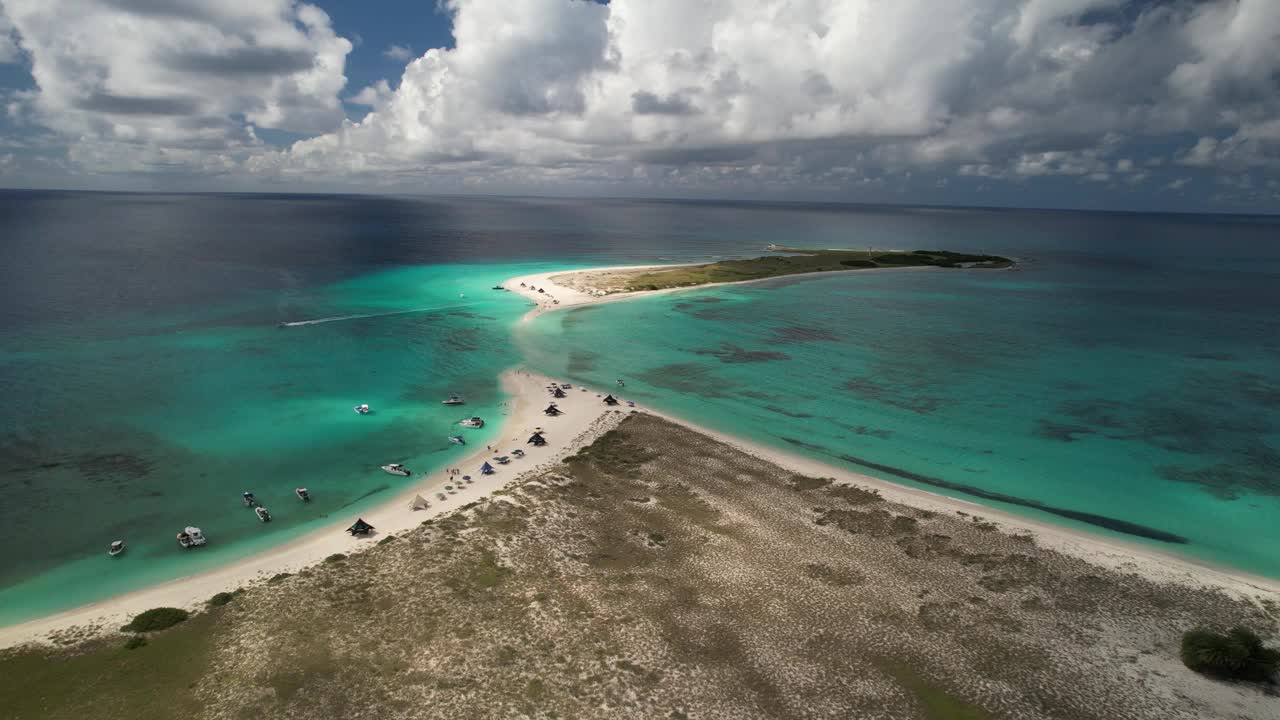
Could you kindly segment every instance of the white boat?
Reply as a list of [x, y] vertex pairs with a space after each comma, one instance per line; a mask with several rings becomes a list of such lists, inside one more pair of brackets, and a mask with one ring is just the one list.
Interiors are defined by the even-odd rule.
[[370, 413], [370, 406], [367, 404], [361, 404], [354, 407], [354, 411], [358, 414], [364, 415]]
[[411, 471], [399, 463], [394, 463], [382, 466], [381, 469], [390, 474], [406, 477], [410, 475]]
[[453, 443], [461, 445], [465, 445], [465, 439], [459, 435], [449, 436], [448, 439]]
[[123, 553], [125, 549], [124, 541], [120, 540], [112, 542], [108, 551], [109, 556], [114, 557]]
[[254, 508], [255, 513], [261, 522], [268, 522], [271, 520], [271, 516], [265, 507], [259, 505]]
[[308, 489], [304, 487], [295, 488], [295, 494], [298, 498], [304, 502], [309, 502], [311, 499]]
[[181, 532], [177, 534], [177, 541], [180, 546], [186, 549], [205, 545], [207, 541], [198, 527], [188, 526]]
[[242, 492], [242, 501], [245, 507], [253, 508], [256, 504], [256, 498], [253, 492]]
[[454, 395], [441, 402], [446, 405], [460, 405], [465, 404], [463, 399], [458, 396]]
[[480, 428], [484, 427], [484, 421], [479, 417], [473, 417], [462, 420], [459, 424], [465, 427], [474, 428]]

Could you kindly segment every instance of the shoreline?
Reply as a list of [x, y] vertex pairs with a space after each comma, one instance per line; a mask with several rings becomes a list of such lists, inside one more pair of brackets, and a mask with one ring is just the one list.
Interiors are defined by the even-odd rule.
[[[476, 468], [494, 455], [518, 447], [526, 452], [524, 459], [513, 458], [508, 465], [495, 465], [495, 473], [486, 477], [471, 469], [472, 483], [457, 485], [444, 502], [434, 495], [452, 482], [442, 470], [421, 477], [382, 503], [267, 550], [261, 551], [235, 562], [31, 620], [0, 627], [0, 650], [20, 645], [51, 640], [53, 635], [95, 636], [114, 631], [134, 615], [157, 606], [202, 608], [211, 595], [265, 582], [279, 573], [292, 573], [319, 563], [332, 554], [358, 552], [376, 545], [382, 539], [420, 525], [423, 521], [450, 513], [467, 504], [489, 496], [525, 475], [538, 472], [593, 440], [613, 408], [588, 402], [597, 396], [574, 387], [563, 400], [556, 400], [566, 412], [557, 418], [543, 416], [547, 378], [514, 367], [501, 375], [502, 388], [509, 398], [509, 409], [500, 422], [497, 435], [501, 450], [468, 449], [451, 465], [461, 468]], [[374, 526], [375, 532], [367, 538], [353, 538], [345, 530], [359, 516]], [[538, 449], [525, 442], [536, 426], [546, 428], [547, 445]], [[411, 510], [410, 505], [415, 495], [423, 495], [431, 505], [427, 510]]]
[[[598, 397], [612, 391], [576, 385], [560, 403], [566, 414], [552, 419], [541, 413], [550, 378], [518, 366], [502, 373], [501, 382], [510, 404], [497, 432], [500, 442], [525, 449], [527, 457], [497, 468], [495, 476], [475, 475], [472, 483], [461, 487], [444, 502], [434, 496], [450, 481], [443, 472], [422, 476], [394, 496], [360, 514], [378, 530], [371, 538], [355, 539], [344, 532], [355, 517], [317, 529], [281, 545], [230, 564], [24, 622], [0, 627], [0, 650], [33, 642], [47, 642], [60, 633], [93, 636], [113, 632], [133, 615], [158, 606], [198, 608], [212, 595], [264, 582], [276, 574], [295, 572], [321, 562], [331, 554], [357, 552], [376, 545], [379, 540], [481, 499], [583, 447], [627, 413], [598, 403]], [[1194, 560], [1141, 545], [1012, 513], [998, 508], [902, 485], [708, 428], [645, 405], [637, 409], [688, 428], [790, 471], [873, 488], [888, 500], [935, 512], [976, 515], [999, 524], [1002, 532], [1027, 532], [1042, 546], [1111, 570], [1135, 573], [1154, 581], [1214, 588], [1254, 600], [1266, 596], [1280, 601], [1280, 581]], [[571, 274], [679, 266], [663, 264], [549, 271], [504, 280], [502, 286], [532, 301], [536, 305], [520, 318], [517, 327], [546, 312], [643, 296], [718, 286], [762, 282], [770, 278], [594, 296], [554, 282], [553, 277]], [[452, 464], [459, 467], [477, 466], [495, 453], [475, 449]], [[548, 428], [547, 446], [533, 449], [524, 442], [534, 427]], [[426, 511], [412, 511], [408, 503], [420, 493], [432, 504]], [[888, 270], [938, 270], [928, 266]], [[549, 290], [541, 295], [528, 285]]]
[[[996, 507], [896, 483], [709, 428], [645, 405], [643, 411], [699, 432], [747, 453], [794, 471], [874, 488], [888, 500], [937, 512], [964, 512], [1000, 524], [1002, 530], [1030, 533], [1044, 546], [1112, 570], [1135, 572], [1158, 582], [1173, 582], [1212, 587], [1251, 596], [1263, 593], [1280, 597], [1280, 581], [1228, 567], [1214, 565], [1145, 545], [1029, 517]], [[669, 267], [644, 265], [544, 272], [513, 278], [502, 285], [535, 302], [537, 306], [522, 316], [522, 323], [553, 310], [609, 302], [636, 297], [721, 286], [761, 282], [775, 278], [704, 284], [698, 286], [592, 296], [556, 283], [554, 277], [568, 274]], [[542, 287], [561, 302], [557, 305], [547, 301], [545, 296], [518, 286], [522, 282]], [[884, 268], [872, 271], [913, 271], [940, 270], [932, 267]]]

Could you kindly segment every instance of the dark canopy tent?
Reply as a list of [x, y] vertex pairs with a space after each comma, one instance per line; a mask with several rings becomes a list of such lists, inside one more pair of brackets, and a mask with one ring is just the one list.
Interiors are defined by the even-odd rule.
[[480, 472], [483, 474], [491, 474], [494, 472], [494, 468], [487, 461], [480, 467]]
[[619, 401], [615, 397], [610, 394], [604, 398], [604, 403], [608, 405], [617, 405]]
[[553, 403], [547, 407], [544, 411], [545, 414], [549, 416], [553, 416], [561, 414], [563, 412]]
[[556, 387], [552, 392], [553, 397], [558, 398], [562, 398], [567, 397], [563, 389]]
[[366, 535], [375, 528], [360, 518], [347, 530], [352, 535]]
[[545, 445], [547, 441], [543, 437], [540, 433], [534, 433], [527, 442], [536, 446], [540, 446]]

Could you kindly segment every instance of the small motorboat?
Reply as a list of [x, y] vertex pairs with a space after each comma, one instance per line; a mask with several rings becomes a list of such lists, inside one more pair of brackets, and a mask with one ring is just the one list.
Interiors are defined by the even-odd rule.
[[271, 521], [271, 516], [265, 507], [260, 505], [254, 508], [255, 513], [261, 522], [267, 522]]
[[494, 462], [501, 464], [508, 464], [511, 459], [507, 456], [498, 456], [493, 458]]
[[361, 404], [354, 407], [354, 411], [358, 414], [364, 415], [370, 413], [370, 406], [367, 404]]
[[295, 494], [298, 498], [304, 502], [309, 502], [311, 499], [308, 489], [304, 487], [295, 488]]
[[278, 323], [277, 327], [280, 328], [285, 328], [289, 326], [288, 322], [281, 321], [283, 322]]
[[405, 477], [409, 476], [411, 472], [409, 469], [398, 463], [393, 463], [381, 466], [381, 469], [390, 474]]
[[125, 549], [125, 544], [123, 540], [118, 540], [111, 543], [108, 553], [110, 557], [114, 557], [123, 553]]
[[461, 405], [465, 404], [463, 399], [456, 395], [452, 395], [447, 399], [441, 402], [446, 405]]
[[449, 436], [448, 439], [453, 443], [460, 445], [465, 445], [465, 439], [460, 435], [453, 436]]
[[242, 492], [242, 499], [244, 506], [250, 508], [255, 507], [257, 503], [254, 493], [250, 492]]
[[181, 532], [177, 534], [176, 538], [179, 545], [185, 549], [189, 549], [205, 545], [207, 541], [198, 527], [188, 526]]
[[480, 417], [474, 416], [470, 418], [462, 420], [459, 424], [465, 427], [474, 428], [480, 428], [484, 427], [484, 422]]
[[619, 387], [624, 387], [625, 385], [624, 381], [620, 378], [616, 380], [616, 385]]
[[501, 285], [496, 285], [491, 288], [491, 289], [496, 290], [505, 290], [505, 288]]

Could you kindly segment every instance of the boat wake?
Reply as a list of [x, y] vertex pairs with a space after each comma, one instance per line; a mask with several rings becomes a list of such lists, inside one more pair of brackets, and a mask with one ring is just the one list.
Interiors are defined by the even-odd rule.
[[444, 306], [412, 309], [379, 313], [339, 316], [288, 322], [281, 322], [278, 327], [294, 327], [312, 325], [351, 320], [417, 313], [423, 313], [450, 310], [478, 305], [480, 303], [462, 303]]

